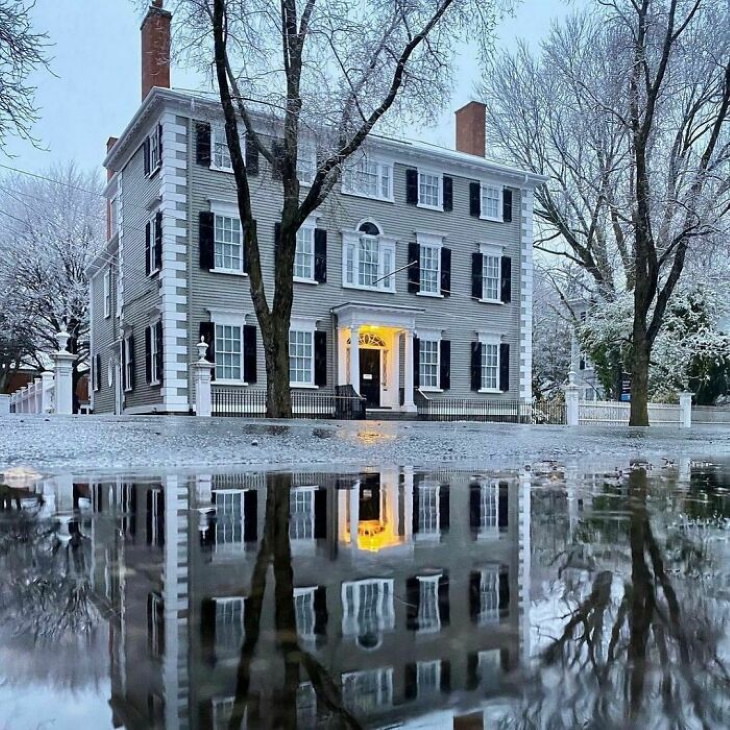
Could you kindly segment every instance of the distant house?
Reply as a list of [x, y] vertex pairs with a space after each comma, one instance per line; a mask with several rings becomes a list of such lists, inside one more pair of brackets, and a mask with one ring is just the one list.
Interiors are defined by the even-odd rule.
[[[349, 384], [366, 399], [368, 408], [413, 413], [417, 391], [433, 398], [511, 401], [531, 401], [532, 237], [533, 191], [544, 178], [485, 160], [485, 106], [474, 101], [456, 112], [456, 151], [384, 137], [372, 137], [365, 151], [351, 161], [329, 199], [299, 230], [295, 269], [295, 294], [290, 333], [290, 385], [295, 392], [334, 393], [336, 386]], [[198, 358], [195, 346], [202, 338], [209, 344], [208, 358], [215, 362], [214, 391], [264, 391], [266, 378], [261, 337], [250, 297], [242, 231], [220, 106], [208, 97], [172, 90], [162, 53], [143, 57], [143, 102], [120, 138], [111, 140], [105, 164], [108, 171], [109, 239], [105, 249], [90, 266], [92, 397], [94, 413], [189, 413], [194, 403], [189, 363]], [[271, 283], [282, 189], [265, 160], [250, 143], [246, 152], [264, 274]], [[143, 49], [169, 45], [170, 12], [153, 5], [142, 26]], [[300, 152], [300, 180], [305, 186], [316, 168], [315, 150]], [[259, 132], [275, 148], [277, 129], [261, 118]]]

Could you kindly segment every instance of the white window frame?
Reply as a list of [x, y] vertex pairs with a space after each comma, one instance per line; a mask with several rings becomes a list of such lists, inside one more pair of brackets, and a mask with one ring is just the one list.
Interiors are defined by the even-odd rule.
[[[244, 333], [243, 328], [245, 324], [246, 314], [237, 310], [215, 309], [212, 308], [208, 310], [210, 314], [210, 318], [214, 326], [215, 338], [214, 336], [215, 356], [215, 371], [216, 383], [220, 384], [249, 385], [243, 378], [245, 350], [244, 345]], [[240, 379], [223, 378], [218, 369], [219, 368], [217, 326], [225, 326], [238, 327], [240, 334]]]
[[165, 496], [162, 489], [154, 488], [150, 490], [152, 496], [151, 499], [151, 512], [150, 519], [152, 531], [149, 537], [150, 541], [153, 546], [159, 546], [159, 541], [161, 536], [158, 527], [158, 522], [160, 514], [160, 506], [162, 502], [164, 510], [164, 502]]
[[[210, 210], [214, 215], [213, 252], [214, 262], [213, 273], [220, 273], [231, 274], [241, 276], [247, 276], [243, 269], [244, 259], [244, 233], [239, 211], [238, 206], [234, 203], [210, 201]], [[220, 244], [217, 239], [219, 218], [229, 219], [238, 223], [240, 253], [239, 258], [240, 264], [238, 268], [226, 268], [216, 266], [216, 260], [218, 257], [216, 250], [217, 245], [235, 245], [233, 244], [227, 244], [221, 240]]]
[[480, 569], [479, 598], [479, 612], [477, 618], [477, 622], [479, 626], [484, 626], [500, 622], [499, 593], [499, 586], [500, 566], [492, 566]]
[[300, 185], [310, 186], [314, 179], [317, 169], [317, 152], [314, 143], [305, 141], [301, 141], [297, 151], [297, 167], [296, 172]]
[[[315, 504], [314, 497], [317, 486], [301, 486], [299, 487], [293, 487], [290, 492], [290, 512], [289, 537], [292, 542], [298, 541], [309, 542], [314, 540]], [[308, 502], [308, 509], [300, 511], [296, 510], [297, 497], [304, 496]], [[297, 518], [305, 515], [306, 520]], [[303, 530], [298, 529], [301, 526]], [[305, 534], [301, 534], [302, 530]]]
[[[151, 594], [151, 600], [149, 604], [149, 610], [151, 615], [148, 617], [149, 625], [148, 645], [149, 645], [151, 655], [158, 660], [164, 656], [164, 600], [161, 594], [154, 590]], [[160, 607], [162, 607], [162, 626], [157, 622], [158, 612]]]
[[[443, 211], [443, 172], [432, 169], [424, 168], [418, 168], [417, 185], [417, 207], [433, 210]], [[425, 176], [437, 178], [437, 203], [435, 204], [422, 202], [421, 195], [422, 176]]]
[[440, 692], [441, 680], [441, 659], [417, 662], [416, 666], [417, 686], [417, 697], [429, 698]]
[[[479, 243], [479, 251], [482, 257], [482, 278], [481, 297], [479, 301], [483, 303], [503, 305], [500, 296], [500, 292], [502, 272], [502, 258], [504, 254], [504, 250], [502, 246], [486, 243]], [[497, 258], [496, 294], [496, 298], [485, 296], [485, 272], [488, 257]]]
[[[479, 393], [499, 393], [503, 392], [499, 388], [499, 384], [501, 360], [501, 350], [500, 346], [502, 342], [501, 336], [493, 333], [478, 333], [478, 340], [482, 346], [482, 359], [480, 365], [480, 386]], [[485, 369], [484, 365], [485, 349], [485, 345], [496, 346], [496, 383], [495, 387], [490, 387], [485, 385]]]
[[[482, 181], [480, 184], [480, 219], [499, 222], [503, 222], [503, 187], [495, 184]], [[497, 191], [497, 212], [495, 216], [487, 215], [485, 212], [485, 205], [484, 203], [487, 191]], [[492, 196], [490, 199], [494, 199]]]
[[[215, 622], [215, 646], [214, 650], [217, 658], [238, 658], [242, 643], [245, 639], [244, 621], [245, 617], [245, 598], [241, 596], [229, 596], [225, 597], [216, 597], [212, 599], [215, 604], [216, 613]], [[231, 641], [236, 633], [240, 634], [240, 642], [237, 646]], [[225, 633], [218, 629], [225, 628]], [[228, 612], [229, 607], [234, 610]], [[240, 616], [235, 615], [240, 612]], [[234, 621], [238, 617], [238, 622]]]
[[133, 377], [133, 368], [134, 362], [130, 363], [130, 354], [131, 352], [130, 341], [132, 337], [132, 332], [125, 334], [122, 341], [124, 350], [124, 356], [123, 360], [124, 364], [124, 370], [123, 377], [124, 387], [123, 389], [125, 393], [132, 392], [131, 381]]
[[109, 318], [111, 315], [111, 271], [108, 267], [104, 272], [103, 277], [103, 296], [104, 318]]
[[[341, 681], [343, 700], [347, 707], [366, 714], [370, 711], [388, 708], [393, 705], [393, 667], [388, 667], [351, 672], [342, 674]], [[372, 688], [376, 688], [374, 693], [365, 691]]]
[[153, 133], [148, 136], [149, 142], [147, 146], [148, 156], [148, 167], [149, 171], [147, 177], [151, 179], [161, 167], [160, 143], [161, 139], [161, 129], [159, 125], [156, 125]]
[[[317, 283], [315, 279], [315, 237], [316, 221], [307, 219], [297, 231], [296, 242], [296, 248], [294, 268], [295, 273], [293, 278], [295, 282], [310, 283]], [[299, 261], [306, 253], [299, 248], [304, 244], [303, 238], [306, 234], [311, 244], [311, 249], [309, 265], [309, 275], [305, 276], [297, 275], [296, 272]]]
[[[394, 269], [395, 269], [396, 239], [383, 235], [382, 228], [375, 222], [381, 232], [380, 236], [370, 236], [357, 230], [348, 230], [342, 231], [343, 240], [342, 267], [342, 287], [347, 288], [392, 293], [396, 292]], [[377, 281], [375, 285], [369, 285], [359, 284], [360, 264], [358, 253], [362, 237], [376, 240], [378, 248], [377, 261], [378, 266]]]
[[[424, 333], [419, 332], [419, 390], [426, 392], [443, 392], [439, 382], [440, 378], [440, 373], [441, 337], [440, 333], [436, 334]], [[424, 384], [424, 372], [421, 366], [424, 364], [423, 355], [423, 343], [435, 344], [436, 354], [436, 385], [428, 385]]]
[[150, 356], [151, 360], [150, 377], [150, 385], [160, 385], [160, 374], [158, 371], [158, 359], [156, 329], [161, 320], [157, 319], [150, 323]]
[[417, 633], [421, 634], [432, 633], [438, 633], [441, 629], [441, 621], [438, 591], [441, 574], [429, 576], [416, 576], [419, 583], [418, 628]]
[[[316, 329], [316, 320], [308, 318], [291, 317], [289, 336], [290, 370], [290, 387], [295, 388], [319, 388], [314, 383], [314, 368], [315, 352], [314, 333]], [[291, 350], [292, 343], [291, 336], [293, 332], [304, 333], [309, 336], [311, 347], [311, 354], [308, 380], [299, 382], [291, 380], [292, 371], [291, 366], [293, 358]]]
[[[349, 159], [345, 164], [345, 169], [342, 176], [341, 190], [343, 194], [394, 203], [393, 185], [394, 169], [393, 162], [379, 156], [364, 152]], [[377, 191], [374, 195], [359, 184], [363, 175], [373, 175], [377, 178]], [[388, 194], [383, 193], [382, 185], [384, 179], [387, 179]], [[376, 167], [374, 172], [365, 172], [361, 168], [371, 166]]]
[[152, 277], [160, 272], [161, 267], [155, 267], [155, 246], [157, 222], [157, 211], [154, 211], [149, 219], [150, 229], [150, 242], [149, 251], [147, 252], [148, 258], [148, 264], [150, 272], [147, 277]]
[[[420, 482], [416, 488], [419, 490], [418, 497], [418, 531], [415, 536], [416, 541], [439, 541], [441, 532], [440, 527], [440, 485], [436, 482]], [[435, 502], [435, 509], [432, 514], [428, 516], [428, 523], [426, 520], [427, 514], [425, 508], [433, 506], [431, 502]], [[425, 498], [428, 494], [428, 506]]]
[[[224, 127], [217, 125], [211, 125], [211, 130], [210, 169], [225, 172], [233, 172], [232, 164]], [[223, 163], [227, 157], [229, 165], [219, 164], [215, 160], [218, 155]], [[245, 146], [241, 144], [242, 153], [244, 153]]]
[[245, 549], [244, 533], [245, 529], [245, 506], [244, 495], [246, 490], [240, 489], [227, 489], [213, 489], [212, 492], [223, 497], [229, 496], [240, 501], [240, 540], [234, 539], [239, 527], [238, 523], [225, 524], [221, 519], [221, 514], [228, 514], [220, 509], [221, 503], [216, 498], [216, 518], [214, 526], [214, 552], [223, 554], [242, 553]]
[[[346, 581], [342, 583], [342, 632], [344, 636], [359, 636], [363, 633], [361, 623], [363, 619], [374, 620], [374, 627], [380, 633], [394, 629], [395, 623], [394, 598], [394, 579], [379, 579], [375, 578], [356, 581]], [[374, 592], [374, 600], [371, 605], [363, 606], [363, 598], [367, 599]], [[364, 615], [369, 610], [374, 608], [374, 615]]]
[[[420, 281], [418, 295], [440, 298], [444, 298], [441, 292], [441, 249], [443, 248], [444, 236], [440, 234], [421, 232], [417, 232], [416, 236], [419, 247], [420, 269]], [[436, 260], [436, 278], [434, 291], [424, 290], [423, 283], [423, 271], [424, 251], [426, 248], [434, 253]]]
[[[297, 634], [302, 640], [311, 641], [316, 638], [315, 630], [316, 620], [314, 605], [314, 601], [316, 586], [311, 587], [295, 588], [293, 593], [295, 610], [296, 628]], [[308, 615], [305, 617], [305, 610]]]
[[499, 536], [499, 482], [495, 480], [483, 480], [479, 482], [480, 489], [479, 508], [479, 526], [477, 534], [477, 539], [493, 539]]

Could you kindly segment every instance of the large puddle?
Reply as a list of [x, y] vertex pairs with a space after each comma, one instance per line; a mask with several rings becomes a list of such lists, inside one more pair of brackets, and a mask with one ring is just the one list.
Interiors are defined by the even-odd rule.
[[215, 728], [415, 727], [420, 728], [730, 728], [730, 646], [727, 629], [730, 600], [730, 464], [699, 461], [650, 465], [625, 463], [587, 472], [579, 466], [549, 462], [505, 472], [425, 471], [407, 467], [346, 473], [214, 473], [93, 479], [70, 475], [41, 480], [19, 472], [5, 475], [0, 497], [0, 728], [28, 728]]

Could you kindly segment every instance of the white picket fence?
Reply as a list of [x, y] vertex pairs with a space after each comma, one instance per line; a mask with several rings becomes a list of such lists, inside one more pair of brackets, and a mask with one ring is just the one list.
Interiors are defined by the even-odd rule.
[[10, 395], [10, 413], [43, 414], [53, 413], [55, 405], [55, 386], [53, 373], [45, 372], [27, 386], [16, 391]]
[[[616, 425], [628, 425], [630, 414], [630, 404], [616, 401], [580, 401], [579, 406], [579, 424], [584, 425], [593, 424]], [[680, 425], [680, 406], [675, 404], [648, 403], [649, 424], [654, 425]]]

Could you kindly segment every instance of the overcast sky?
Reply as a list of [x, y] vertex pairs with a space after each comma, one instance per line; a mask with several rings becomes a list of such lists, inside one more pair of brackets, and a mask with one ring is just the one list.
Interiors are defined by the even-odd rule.
[[[122, 131], [140, 103], [140, 41], [139, 28], [142, 16], [131, 0], [37, 0], [34, 14], [36, 30], [48, 32], [53, 45], [51, 69], [55, 77], [46, 72], [37, 74], [34, 79], [37, 89], [36, 99], [41, 118], [34, 130], [44, 150], [35, 149], [29, 143], [11, 139], [7, 150], [15, 157], [10, 160], [0, 151], [0, 165], [10, 165], [26, 171], [41, 172], [55, 163], [74, 160], [85, 169], [102, 165], [107, 138]], [[536, 43], [553, 20], [566, 12], [565, 0], [524, 0], [515, 17], [504, 21], [497, 29], [498, 43], [503, 47], [511, 47], [520, 36]], [[445, 146], [453, 146], [452, 112], [474, 97], [473, 86], [478, 80], [479, 70], [472, 58], [461, 58], [455, 77], [459, 80], [449, 109], [435, 128], [421, 131], [420, 136], [428, 141]], [[172, 85], [179, 88], [200, 88], [197, 77], [186, 69], [173, 66]], [[408, 136], [414, 136], [415, 130], [407, 130]]]

